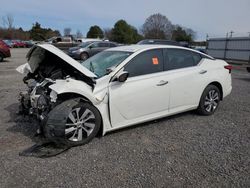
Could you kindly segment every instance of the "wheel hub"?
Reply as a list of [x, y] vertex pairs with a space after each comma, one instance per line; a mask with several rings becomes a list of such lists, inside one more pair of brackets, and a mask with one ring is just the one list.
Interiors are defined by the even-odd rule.
[[215, 90], [211, 90], [210, 92], [209, 90], [207, 97], [206, 95], [204, 106], [207, 112], [211, 112], [215, 110], [217, 108], [219, 100], [219, 93]]
[[93, 112], [88, 109], [76, 108], [74, 110], [73, 108], [69, 115], [67, 120], [65, 132], [66, 138], [67, 136], [70, 141], [81, 141], [85, 138], [86, 138], [91, 134], [94, 129], [95, 125], [94, 121], [95, 119]]

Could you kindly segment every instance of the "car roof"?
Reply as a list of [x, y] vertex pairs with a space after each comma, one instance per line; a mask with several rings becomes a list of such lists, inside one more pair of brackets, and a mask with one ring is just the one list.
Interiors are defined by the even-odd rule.
[[207, 57], [211, 59], [215, 59], [214, 58], [208, 55], [193, 49], [188, 48], [180, 46], [170, 45], [150, 45], [152, 44], [148, 45], [141, 45], [135, 44], [137, 45], [130, 45], [124, 46], [120, 46], [108, 49], [105, 51], [122, 51], [134, 53], [134, 52], [147, 50], [161, 48], [169, 48], [182, 49], [192, 51], [196, 53], [200, 54]]
[[187, 49], [189, 48], [179, 47], [181, 46], [167, 45], [157, 45], [159, 44], [155, 45], [154, 44], [144, 45], [136, 45], [138, 44], [134, 45], [120, 46], [113, 48], [107, 50], [110, 51], [121, 51], [134, 52], [142, 50], [146, 50], [158, 48], [174, 48]]

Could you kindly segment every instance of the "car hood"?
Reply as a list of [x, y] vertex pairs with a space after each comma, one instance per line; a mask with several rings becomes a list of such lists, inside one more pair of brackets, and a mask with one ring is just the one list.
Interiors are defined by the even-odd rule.
[[[92, 72], [83, 66], [78, 62], [59, 49], [54, 46], [50, 44], [36, 44], [38, 45], [34, 45], [28, 53], [26, 57], [27, 57], [29, 66], [32, 73], [36, 70], [39, 65], [39, 58], [43, 58], [44, 53], [39, 54], [39, 55], [33, 53], [37, 47], [41, 49], [41, 52], [44, 50], [48, 51], [54, 55], [60, 58], [67, 64], [68, 64], [81, 73], [86, 76], [90, 78], [96, 78], [97, 76]], [[38, 57], [36, 58], [29, 58], [34, 55], [35, 57], [35, 55]]]

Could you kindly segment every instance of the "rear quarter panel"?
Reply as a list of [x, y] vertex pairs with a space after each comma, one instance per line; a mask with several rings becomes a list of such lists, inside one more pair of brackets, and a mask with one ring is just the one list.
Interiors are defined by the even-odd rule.
[[221, 84], [223, 93], [223, 98], [230, 94], [230, 93], [232, 89], [231, 73], [229, 73], [229, 70], [225, 69], [224, 66], [228, 65], [225, 61], [221, 60], [211, 60], [207, 59], [200, 64], [201, 69], [207, 70], [206, 77], [206, 83], [204, 87], [204, 90], [206, 86], [213, 82], [218, 82]]

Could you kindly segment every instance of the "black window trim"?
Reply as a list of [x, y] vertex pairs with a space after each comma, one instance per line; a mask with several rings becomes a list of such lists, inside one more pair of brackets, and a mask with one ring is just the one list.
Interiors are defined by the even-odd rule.
[[135, 58], [139, 55], [145, 52], [147, 52], [153, 50], [160, 50], [162, 55], [162, 61], [163, 59], [162, 65], [163, 63], [162, 67], [163, 67], [162, 71], [150, 73], [136, 76], [130, 77], [127, 78], [135, 78], [149, 75], [162, 73], [165, 72], [164, 63], [164, 56], [163, 49], [165, 48], [154, 48], [152, 49], [148, 49], [143, 51], [136, 55], [125, 64], [122, 68], [124, 69], [126, 65], [127, 65]]
[[[162, 50], [164, 61], [164, 67], [163, 65], [164, 69], [164, 72], [169, 71], [173, 71], [177, 70], [190, 68], [195, 67], [201, 66], [200, 65], [201, 61], [205, 58], [209, 58], [205, 56], [204, 56], [201, 54], [197, 52], [191, 50], [179, 48], [171, 47], [173, 48], [162, 48], [163, 50]], [[167, 50], [172, 49], [182, 50], [186, 51], [191, 52], [200, 56], [201, 59], [200, 60], [197, 64], [198, 65], [192, 65], [194, 66], [180, 68], [176, 69], [166, 70], [165, 63], [166, 57], [166, 53], [164, 53], [164, 50], [169, 51]]]

